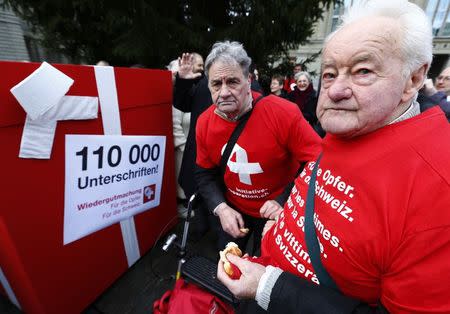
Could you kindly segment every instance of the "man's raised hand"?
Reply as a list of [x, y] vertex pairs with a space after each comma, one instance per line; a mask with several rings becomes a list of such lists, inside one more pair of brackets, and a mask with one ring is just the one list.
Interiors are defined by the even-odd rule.
[[194, 55], [189, 53], [183, 53], [181, 57], [178, 58], [179, 67], [178, 74], [180, 78], [185, 79], [193, 79], [197, 78], [201, 76], [201, 73], [194, 73], [193, 70], [194, 59]]

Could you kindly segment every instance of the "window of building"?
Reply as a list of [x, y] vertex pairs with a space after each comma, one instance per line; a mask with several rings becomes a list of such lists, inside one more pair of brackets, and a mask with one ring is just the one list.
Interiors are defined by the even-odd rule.
[[426, 13], [432, 23], [433, 35], [437, 37], [450, 37], [450, 25], [449, 6], [450, 0], [430, 0], [427, 5], [426, 9]]
[[332, 19], [331, 27], [331, 31], [332, 33], [335, 29], [336, 30], [338, 23], [339, 25], [339, 20], [341, 15], [342, 5], [338, 4], [335, 3], [334, 5]]
[[340, 18], [348, 7], [363, 1], [364, 0], [344, 0], [343, 3], [339, 4], [335, 3], [333, 8], [333, 12], [331, 26], [331, 31], [329, 32], [333, 32], [337, 27], [340, 23]]

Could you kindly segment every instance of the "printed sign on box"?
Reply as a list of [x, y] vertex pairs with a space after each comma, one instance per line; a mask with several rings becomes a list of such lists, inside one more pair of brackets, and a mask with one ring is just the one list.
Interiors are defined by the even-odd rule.
[[65, 178], [64, 244], [67, 244], [122, 220], [159, 205], [164, 165], [165, 136], [110, 136], [88, 135], [66, 135]]

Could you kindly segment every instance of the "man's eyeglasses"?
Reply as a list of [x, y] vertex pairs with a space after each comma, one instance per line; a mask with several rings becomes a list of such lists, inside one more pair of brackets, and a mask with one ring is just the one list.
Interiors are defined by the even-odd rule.
[[446, 82], [450, 82], [450, 76], [438, 76], [436, 79], [436, 81], [442, 81], [442, 80]]

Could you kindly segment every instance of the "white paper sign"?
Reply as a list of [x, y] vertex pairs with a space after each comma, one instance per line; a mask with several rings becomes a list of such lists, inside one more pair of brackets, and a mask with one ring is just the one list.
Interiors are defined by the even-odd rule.
[[64, 244], [67, 244], [122, 220], [159, 205], [163, 174], [166, 136], [140, 136], [66, 135], [65, 182]]

